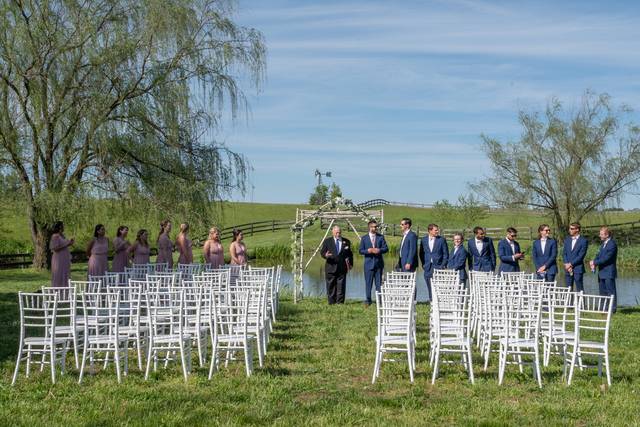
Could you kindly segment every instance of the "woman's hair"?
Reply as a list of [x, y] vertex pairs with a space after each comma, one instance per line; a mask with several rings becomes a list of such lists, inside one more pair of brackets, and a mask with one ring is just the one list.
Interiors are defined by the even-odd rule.
[[124, 230], [128, 230], [128, 227], [124, 225], [122, 225], [118, 227], [116, 236], [119, 237], [121, 237], [122, 233]]
[[180, 231], [181, 233], [185, 233], [188, 232], [189, 228], [189, 224], [185, 222], [180, 225]]
[[104, 228], [104, 225], [102, 224], [97, 224], [94, 229], [94, 237], [98, 237], [98, 231], [100, 228]]
[[163, 233], [164, 233], [169, 223], [171, 222], [167, 219], [166, 219], [160, 222], [160, 231], [158, 237], [158, 241], [160, 237]]
[[62, 221], [56, 221], [53, 225], [51, 230], [53, 234], [54, 233], [59, 233], [63, 230], [64, 226]]
[[242, 234], [242, 230], [236, 229], [235, 228], [232, 230], [233, 240], [234, 241], [236, 241], [238, 236], [241, 234]]
[[[138, 243], [143, 244], [142, 239], [143, 234], [147, 233], [147, 230], [145, 229], [140, 229], [137, 233], [136, 240]], [[148, 246], [148, 241], [146, 243]]]
[[215, 226], [213, 227], [209, 230], [209, 238], [212, 238], [213, 233], [218, 232], [219, 235], [220, 231], [217, 226], [216, 228]]

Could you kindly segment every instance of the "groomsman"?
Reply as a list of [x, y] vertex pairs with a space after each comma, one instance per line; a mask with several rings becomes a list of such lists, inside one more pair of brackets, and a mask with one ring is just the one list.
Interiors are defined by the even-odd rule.
[[376, 292], [380, 291], [382, 277], [384, 266], [383, 254], [388, 253], [388, 247], [386, 242], [384, 236], [378, 233], [378, 225], [375, 220], [371, 220], [368, 224], [369, 231], [367, 235], [363, 236], [360, 241], [359, 253], [364, 256], [364, 266], [365, 288], [366, 298], [365, 305], [370, 306], [372, 302], [371, 290], [374, 280]]
[[470, 258], [470, 269], [474, 271], [494, 272], [496, 267], [496, 254], [492, 239], [486, 236], [484, 228], [477, 226], [473, 229], [475, 237], [470, 239], [468, 242], [468, 250]]
[[499, 272], [520, 272], [519, 261], [525, 258], [521, 250], [519, 244], [515, 239], [517, 236], [517, 230], [510, 226], [507, 230], [507, 234], [506, 238], [499, 241], [498, 248], [498, 255], [501, 261]]
[[418, 265], [417, 242], [417, 234], [411, 230], [412, 222], [410, 218], [403, 218], [400, 223], [403, 233], [403, 234], [400, 246], [400, 253], [397, 267], [398, 271], [413, 272], [416, 270]]
[[468, 258], [468, 254], [463, 244], [463, 235], [459, 233], [455, 233], [453, 237], [454, 246], [450, 252], [447, 267], [449, 269], [453, 269], [459, 272], [460, 283], [464, 285], [466, 283], [467, 275], [466, 268], [465, 266]]
[[325, 270], [325, 276], [326, 280], [328, 304], [344, 303], [345, 299], [346, 283], [346, 275], [353, 265], [353, 254], [350, 248], [350, 240], [341, 237], [341, 229], [338, 225], [332, 227], [332, 236], [324, 240], [320, 251], [322, 258], [326, 259]]
[[545, 280], [547, 282], [554, 282], [557, 272], [557, 244], [556, 240], [550, 237], [550, 228], [547, 224], [543, 224], [538, 227], [539, 238], [533, 242], [532, 251], [532, 257], [538, 278]]
[[617, 269], [616, 265], [617, 257], [617, 245], [615, 241], [611, 236], [611, 233], [608, 227], [602, 227], [599, 232], [599, 236], [602, 242], [598, 252], [594, 260], [590, 261], [590, 268], [594, 273], [597, 266], [598, 271], [599, 293], [604, 296], [614, 295], [612, 311], [615, 312], [617, 307], [617, 294], [616, 287]]
[[431, 281], [434, 269], [446, 269], [448, 258], [448, 247], [445, 239], [439, 235], [439, 227], [435, 224], [428, 224], [428, 234], [421, 239], [419, 251], [419, 256], [424, 272], [424, 276], [427, 286], [429, 301], [432, 301], [432, 294]]
[[566, 286], [571, 287], [575, 282], [575, 292], [583, 291], [583, 276], [585, 271], [584, 260], [588, 247], [588, 240], [584, 237], [580, 235], [581, 225], [577, 222], [570, 224], [569, 231], [569, 236], [564, 240], [563, 255], [563, 261], [564, 265]]

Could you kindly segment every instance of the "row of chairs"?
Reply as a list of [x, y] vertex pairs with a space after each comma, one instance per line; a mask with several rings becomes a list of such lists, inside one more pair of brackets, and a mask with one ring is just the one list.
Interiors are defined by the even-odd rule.
[[236, 279], [231, 281], [231, 272], [227, 269], [205, 273], [187, 280], [176, 280], [177, 275], [162, 273], [150, 274], [143, 280], [130, 279], [126, 286], [109, 284], [99, 281], [71, 282], [68, 288], [43, 287], [40, 293], [19, 293], [20, 317], [20, 344], [12, 385], [16, 382], [21, 362], [26, 362], [25, 375], [29, 376], [31, 365], [37, 363], [42, 371], [45, 365], [50, 365], [52, 382], [55, 382], [57, 364], [63, 374], [69, 349], [73, 350], [75, 365], [80, 371], [79, 382], [81, 382], [88, 362], [92, 367], [96, 361], [103, 362], [105, 369], [111, 358], [115, 364], [117, 377], [121, 381], [121, 363], [127, 375], [129, 350], [134, 350], [137, 355], [138, 369], [143, 370], [143, 354], [146, 354], [145, 380], [149, 376], [151, 365], [156, 371], [159, 361], [166, 367], [171, 360], [180, 360], [185, 381], [191, 370], [191, 347], [196, 346], [200, 366], [205, 366], [209, 344], [212, 350], [209, 372], [210, 379], [223, 358], [226, 366], [239, 352], [243, 352], [247, 375], [251, 375], [253, 368], [253, 347], [257, 347], [259, 364], [263, 365], [269, 337], [278, 308], [280, 271], [282, 266], [266, 268], [244, 268]]
[[[541, 368], [549, 365], [551, 356], [562, 356], [566, 383], [571, 384], [576, 366], [581, 370], [587, 367], [585, 357], [596, 356], [599, 376], [606, 370], [607, 383], [611, 385], [608, 347], [613, 297], [599, 296], [573, 292], [568, 288], [558, 287], [555, 282], [544, 282], [529, 274], [519, 273], [497, 275], [472, 272], [469, 289], [460, 284], [457, 272], [450, 270], [435, 270], [432, 282], [433, 299], [429, 317], [429, 360], [432, 367], [432, 384], [437, 379], [441, 363], [462, 363], [468, 374], [470, 382], [474, 384], [473, 361], [474, 343], [483, 361], [483, 369], [487, 370], [491, 354], [498, 353], [498, 383], [503, 383], [507, 365], [516, 364], [521, 373], [526, 364], [531, 364], [537, 384], [542, 387]], [[414, 381], [416, 336], [415, 303], [415, 273], [389, 272], [377, 296], [378, 310], [378, 329], [376, 339], [376, 357], [372, 382], [378, 377], [382, 361], [391, 360], [384, 357], [387, 352], [406, 352], [409, 361], [410, 381]], [[445, 354], [455, 356], [444, 359]]]

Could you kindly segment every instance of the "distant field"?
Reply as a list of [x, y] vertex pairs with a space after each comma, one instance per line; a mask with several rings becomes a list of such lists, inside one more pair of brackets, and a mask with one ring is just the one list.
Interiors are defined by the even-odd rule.
[[[309, 205], [249, 203], [224, 203], [221, 216], [211, 218], [211, 224], [224, 228], [235, 225], [268, 220], [295, 220], [296, 208], [310, 209]], [[0, 211], [0, 253], [31, 252], [32, 248], [26, 217], [19, 206], [11, 206]], [[438, 218], [433, 209], [396, 206], [388, 206], [383, 209], [386, 224], [398, 224], [403, 217], [410, 217], [416, 225], [422, 226], [421, 235], [427, 223], [436, 222], [444, 229], [462, 229], [461, 224], [447, 223], [446, 219]], [[527, 227], [537, 228], [539, 224], [549, 220], [535, 212], [527, 211], [491, 210], [485, 219], [481, 220], [478, 225], [493, 228], [513, 226], [522, 228]], [[138, 228], [148, 228], [153, 242], [157, 236], [157, 221], [146, 218], [131, 218], [113, 217], [107, 210], [96, 215], [95, 222], [105, 224], [109, 236], [113, 236], [116, 227], [121, 224], [126, 224], [132, 230], [129, 237], [132, 241]], [[245, 228], [245, 241], [250, 248], [278, 245], [289, 247], [292, 237], [287, 229], [273, 233], [265, 233], [252, 236], [248, 235], [249, 230]], [[583, 225], [595, 225], [607, 223], [620, 223], [640, 220], [640, 212], [609, 212], [605, 214], [595, 214], [582, 221]], [[67, 231], [67, 236], [74, 236], [78, 242], [76, 249], [82, 249], [90, 237], [93, 230], [93, 223], [78, 225], [69, 225]], [[305, 232], [306, 246], [312, 247], [317, 244], [325, 231], [316, 224]], [[204, 236], [205, 230], [196, 230], [191, 237], [195, 239]], [[181, 218], [171, 218], [175, 224], [180, 224]], [[389, 237], [390, 244], [397, 243], [393, 237]], [[346, 237], [353, 237], [350, 232], [345, 232]], [[174, 237], [177, 232], [174, 227]]]

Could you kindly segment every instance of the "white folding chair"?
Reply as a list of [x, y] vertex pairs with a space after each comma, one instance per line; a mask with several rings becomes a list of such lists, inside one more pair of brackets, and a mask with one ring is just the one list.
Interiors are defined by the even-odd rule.
[[[64, 337], [59, 337], [56, 332], [57, 300], [58, 294], [27, 293], [19, 292], [20, 332], [18, 355], [12, 381], [12, 386], [16, 382], [21, 361], [26, 361], [25, 376], [29, 378], [31, 363], [39, 363], [42, 371], [45, 364], [50, 364], [52, 384], [56, 382], [56, 364], [60, 366], [62, 375], [64, 370], [68, 339]], [[33, 360], [33, 356], [42, 356], [39, 362]]]
[[74, 355], [74, 361], [76, 369], [79, 369], [79, 348], [81, 348], [81, 339], [84, 328], [81, 321], [78, 321], [76, 288], [72, 287], [42, 287], [41, 292], [51, 298], [55, 295], [57, 296], [56, 326], [55, 333], [58, 337], [65, 338], [70, 342]]

